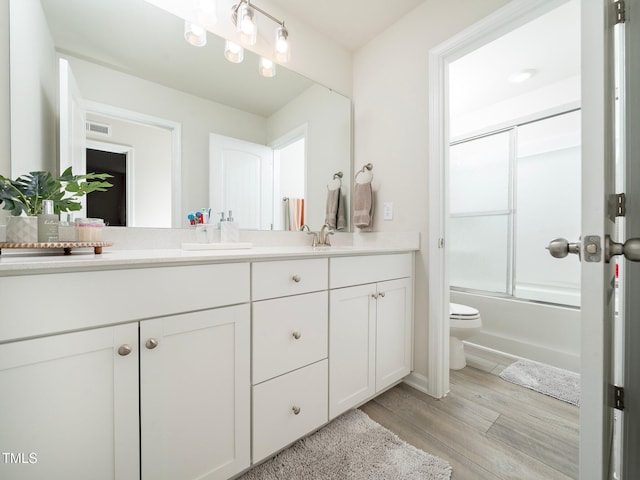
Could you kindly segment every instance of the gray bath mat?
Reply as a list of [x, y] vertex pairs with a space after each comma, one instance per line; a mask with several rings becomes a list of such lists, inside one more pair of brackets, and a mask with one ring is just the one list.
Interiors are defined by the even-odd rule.
[[314, 434], [299, 441], [273, 458], [247, 472], [238, 480], [290, 480], [294, 479], [315, 480], [339, 479], [344, 480], [450, 480], [452, 470], [448, 462], [427, 453], [410, 445], [385, 428], [372, 420], [360, 410], [353, 410], [342, 415]]
[[504, 369], [499, 376], [505, 380], [544, 394], [577, 406], [579, 406], [580, 390], [580, 376], [576, 373], [539, 363], [526, 360], [519, 360]]

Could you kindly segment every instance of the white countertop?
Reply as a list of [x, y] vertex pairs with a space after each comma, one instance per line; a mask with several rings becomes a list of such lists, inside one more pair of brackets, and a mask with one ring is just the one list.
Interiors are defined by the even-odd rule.
[[402, 245], [395, 246], [385, 245], [365, 245], [359, 246], [312, 247], [308, 246], [258, 246], [247, 249], [213, 250], [193, 251], [176, 248], [172, 249], [121, 250], [104, 248], [102, 254], [94, 254], [92, 249], [74, 249], [70, 255], [64, 255], [62, 251], [3, 250], [0, 256], [0, 276], [4, 276], [71, 271], [137, 268], [158, 266], [253, 261], [262, 261], [272, 259], [286, 259], [374, 254], [397, 253], [412, 251], [418, 249]]

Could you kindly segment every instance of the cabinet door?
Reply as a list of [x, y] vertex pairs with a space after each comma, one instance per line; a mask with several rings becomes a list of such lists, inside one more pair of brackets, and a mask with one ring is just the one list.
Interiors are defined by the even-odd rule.
[[[29, 479], [88, 479], [133, 480], [139, 477], [138, 362], [138, 327], [136, 323], [22, 341], [0, 345], [0, 442], [2, 454], [0, 461], [0, 478], [16, 480]], [[118, 348], [125, 345], [131, 346], [129, 350]]]
[[375, 284], [330, 290], [329, 366], [329, 415], [332, 419], [375, 394], [375, 300], [373, 296], [376, 292]]
[[412, 306], [413, 288], [411, 278], [407, 278], [378, 283], [378, 290], [376, 324], [376, 392], [382, 390], [410, 373], [412, 356]]
[[202, 311], [140, 322], [140, 390], [142, 479], [152, 480], [227, 479], [250, 465], [250, 383], [249, 304]]

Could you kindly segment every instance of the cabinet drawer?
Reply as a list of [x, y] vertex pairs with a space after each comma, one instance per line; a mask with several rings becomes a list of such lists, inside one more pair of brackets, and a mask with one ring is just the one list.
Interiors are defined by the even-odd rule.
[[253, 462], [256, 463], [324, 424], [328, 421], [328, 360], [324, 360], [253, 387]]
[[[249, 302], [250, 278], [249, 263], [239, 263], [200, 265], [61, 273], [4, 277], [0, 277], [0, 291], [5, 299], [18, 299], [23, 297], [25, 292], [37, 292], [38, 301], [30, 303], [26, 310], [23, 302], [13, 301], [3, 302], [0, 326], [0, 341], [80, 329], [191, 311]], [[73, 292], [73, 306], [67, 305], [59, 300], [68, 296], [69, 292]]]
[[257, 262], [252, 264], [252, 297], [254, 301], [317, 291], [327, 289], [328, 283], [328, 264], [327, 259], [309, 259], [305, 260], [295, 260], [264, 262]]
[[413, 264], [413, 256], [411, 253], [376, 255], [330, 258], [330, 288], [338, 288], [407, 277], [412, 276]]
[[253, 348], [253, 385], [274, 377], [326, 358], [328, 347], [328, 291], [314, 293], [257, 302], [253, 303], [253, 324], [252, 328]]

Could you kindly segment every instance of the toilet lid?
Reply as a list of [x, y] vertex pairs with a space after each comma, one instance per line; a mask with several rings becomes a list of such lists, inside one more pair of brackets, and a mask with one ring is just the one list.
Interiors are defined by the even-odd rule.
[[450, 303], [450, 317], [455, 318], [462, 318], [460, 319], [469, 318], [477, 318], [479, 315], [479, 311], [472, 307], [464, 305], [454, 303]]

